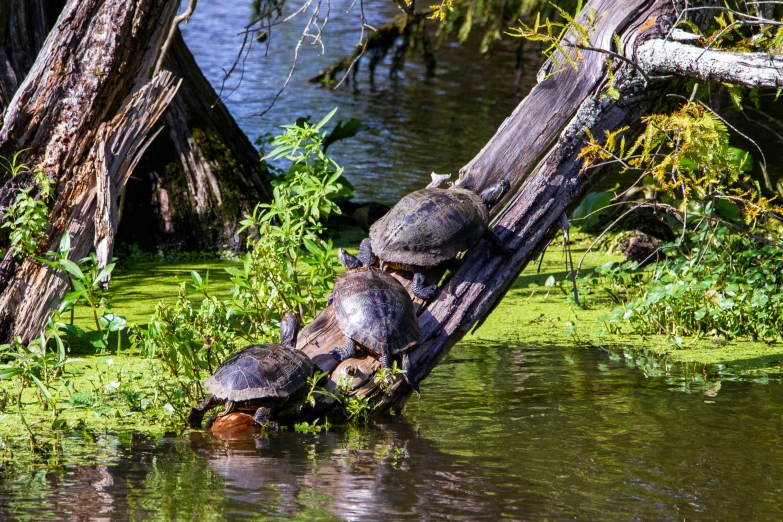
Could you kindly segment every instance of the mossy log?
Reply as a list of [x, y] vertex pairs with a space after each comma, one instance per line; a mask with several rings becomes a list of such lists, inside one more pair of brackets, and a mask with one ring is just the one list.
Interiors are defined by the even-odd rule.
[[[71, 236], [71, 258], [79, 259], [106, 241], [110, 232], [105, 229], [106, 220], [111, 221], [111, 203], [107, 206], [106, 199], [116, 199], [140, 155], [149, 143], [152, 127], [170, 101], [177, 88], [170, 73], [149, 77], [162, 41], [174, 16], [178, 3], [171, 0], [140, 0], [133, 2], [117, 2], [110, 0], [71, 0], [66, 6], [34, 64], [6, 110], [0, 133], [0, 155], [11, 158], [17, 150], [28, 149], [24, 161], [33, 168], [40, 169], [57, 183], [56, 195], [49, 214], [49, 225], [39, 251], [55, 250], [66, 230]], [[65, 277], [30, 256], [18, 261], [9, 249], [0, 265], [0, 343], [20, 336], [24, 341], [38, 335], [66, 289]], [[10, 179], [6, 176], [0, 178], [0, 208], [5, 208], [15, 196], [18, 186], [30, 182], [25, 175]], [[111, 256], [110, 237], [104, 255]], [[98, 202], [101, 184], [104, 198]]]
[[[420, 343], [411, 352], [411, 377], [418, 383], [426, 377], [456, 342], [484, 320], [503, 297], [527, 263], [539, 255], [562, 225], [564, 217], [602, 177], [599, 171], [582, 172], [579, 154], [589, 131], [595, 136], [602, 136], [604, 131], [629, 126], [628, 137], [632, 138], [641, 128], [640, 118], [661, 99], [660, 86], [645, 85], [636, 69], [617, 60], [614, 85], [621, 93], [620, 100], [614, 101], [604, 94], [609, 81], [605, 54], [585, 53], [577, 71], [569, 68], [538, 83], [477, 156], [461, 171], [456, 185], [481, 191], [506, 178], [512, 187], [502, 203], [493, 209], [494, 230], [515, 254], [505, 258], [483, 241], [466, 254], [459, 268], [449, 275], [438, 296], [426, 304], [416, 299], [421, 335]], [[311, 357], [318, 369], [329, 373], [324, 387], [334, 392], [341, 377], [351, 379], [354, 394], [368, 397], [375, 412], [401, 409], [411, 392], [411, 387], [399, 376], [392, 386], [381, 387], [373, 377], [379, 362], [371, 356], [363, 356], [338, 363], [329, 352], [342, 344], [344, 339], [330, 305], [300, 333], [298, 347]], [[585, 7], [579, 19], [585, 20], [588, 8], [599, 13], [591, 41], [595, 47], [611, 49], [613, 34], [620, 35], [624, 55], [632, 59], [638, 45], [645, 40], [660, 36], [671, 21], [671, 2], [650, 0], [591, 0]], [[339, 409], [332, 398], [320, 395], [315, 405], [301, 413], [302, 421], [327, 415]], [[410, 280], [407, 273], [395, 274], [410, 289]], [[430, 274], [431, 282], [440, 279], [440, 274]]]

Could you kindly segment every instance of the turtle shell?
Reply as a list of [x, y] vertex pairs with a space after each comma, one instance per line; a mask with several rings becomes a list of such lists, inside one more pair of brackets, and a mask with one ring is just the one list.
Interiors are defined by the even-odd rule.
[[420, 335], [419, 327], [412, 300], [403, 285], [392, 276], [371, 267], [361, 267], [346, 272], [335, 281], [333, 291], [334, 312], [339, 326], [343, 333], [375, 354], [386, 352], [390, 354], [400, 353], [416, 344]]
[[383, 217], [370, 227], [370, 239], [374, 253], [385, 263], [427, 267], [434, 266], [453, 258], [479, 241], [486, 229], [489, 221], [488, 209], [479, 195], [468, 189], [451, 188], [447, 189], [425, 189], [413, 192], [405, 196]]
[[310, 359], [302, 353], [291, 348], [276, 344], [261, 344], [248, 346], [225, 360], [212, 377], [203, 382], [205, 387], [218, 398], [230, 401], [244, 401], [267, 398], [284, 398], [294, 393], [306, 384], [307, 378], [313, 374], [313, 365]]

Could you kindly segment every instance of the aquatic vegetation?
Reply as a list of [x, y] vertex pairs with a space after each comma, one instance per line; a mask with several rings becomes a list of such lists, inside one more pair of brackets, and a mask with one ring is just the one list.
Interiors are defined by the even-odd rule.
[[[628, 297], [626, 303], [611, 313], [610, 322], [629, 320], [639, 334], [662, 334], [670, 336], [680, 345], [683, 337], [708, 335], [728, 339], [740, 338], [771, 342], [783, 340], [783, 298], [780, 269], [783, 265], [783, 253], [777, 245], [760, 246], [752, 239], [732, 233], [724, 226], [710, 232], [709, 241], [695, 247], [690, 254], [671, 258], [660, 263], [644, 278], [629, 277], [624, 274], [615, 280]], [[607, 265], [599, 271], [611, 277], [622, 272], [622, 268]]]
[[[117, 352], [121, 346], [121, 332], [127, 327], [127, 321], [125, 317], [113, 313], [104, 288], [116, 265], [114, 261], [101, 268], [98, 264], [94, 253], [77, 261], [67, 259], [71, 251], [70, 235], [66, 231], [62, 237], [57, 252], [48, 252], [46, 257], [40, 257], [36, 259], [63, 273], [68, 277], [71, 291], [64, 296], [60, 305], [59, 314], [71, 313], [70, 324], [63, 324], [62, 328], [75, 338], [87, 341], [95, 348], [104, 353], [108, 347], [108, 335], [113, 332], [117, 334]], [[73, 310], [82, 301], [87, 303], [92, 315], [95, 330], [87, 330], [73, 324]]]

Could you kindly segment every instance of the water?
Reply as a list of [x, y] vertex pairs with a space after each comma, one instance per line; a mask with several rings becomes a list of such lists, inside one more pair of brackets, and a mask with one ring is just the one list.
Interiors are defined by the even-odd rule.
[[[98, 455], [90, 465], [66, 466], [62, 472], [9, 478], [0, 483], [0, 520], [262, 520], [273, 519], [418, 520], [422, 519], [477, 520], [576, 519], [591, 520], [777, 520], [783, 495], [783, 417], [779, 408], [782, 385], [724, 381], [718, 391], [715, 383], [685, 391], [683, 377], [651, 378], [598, 350], [521, 346], [501, 347], [462, 342], [422, 385], [421, 400], [412, 399], [401, 417], [384, 419], [382, 425], [360, 430], [334, 429], [327, 434], [311, 435], [286, 432], [253, 442], [226, 444], [199, 434], [153, 441], [112, 437], [98, 438]], [[78, 437], [65, 441], [66, 453], [85, 443]]]
[[[359, 40], [360, 31], [358, 3], [345, 15], [353, 0], [331, 1], [331, 13], [323, 38], [326, 53], [308, 44], [303, 45], [292, 80], [271, 111], [262, 117], [258, 116], [270, 103], [283, 84], [291, 66], [294, 49], [303, 29], [304, 18], [273, 28], [268, 55], [263, 44], [255, 43], [246, 59], [228, 81], [223, 97], [238, 123], [252, 140], [267, 133], [278, 134], [280, 125], [293, 123], [298, 117], [311, 115], [315, 122], [335, 107], [340, 107], [334, 120], [357, 118], [370, 128], [353, 139], [337, 143], [329, 151], [346, 170], [346, 176], [357, 187], [357, 199], [393, 203], [406, 193], [427, 185], [432, 171], [455, 174], [478, 152], [520, 100], [514, 89], [515, 49], [510, 43], [498, 46], [490, 58], [478, 56], [474, 41], [464, 47], [445, 44], [438, 53], [438, 65], [435, 77], [428, 79], [420, 60], [409, 60], [402, 75], [395, 82], [388, 78], [388, 60], [376, 71], [376, 91], [371, 93], [364, 61], [359, 78], [359, 94], [354, 93], [352, 86], [334, 91], [321, 88], [306, 81], [325, 67], [350, 54]], [[219, 86], [241, 47], [243, 37], [237, 34], [249, 22], [251, 2], [238, 2], [230, 8], [225, 1], [200, 3], [188, 26], [183, 24], [183, 34], [205, 75], [215, 86]], [[389, 0], [372, 0], [364, 4], [369, 25], [377, 27], [390, 20], [400, 10]], [[520, 92], [525, 94], [532, 86], [540, 54], [530, 46], [528, 74], [521, 82]]]
[[[332, 520], [525, 520], [529, 519], [640, 520], [778, 520], [783, 496], [783, 416], [780, 409], [781, 383], [762, 385], [730, 379], [705, 383], [701, 374], [648, 377], [636, 364], [592, 349], [527, 346], [492, 346], [462, 341], [422, 384], [421, 400], [412, 399], [401, 416], [382, 419], [382, 424], [359, 430], [332, 429], [328, 434], [308, 435], [285, 432], [252, 442], [225, 444], [200, 433], [151, 441], [128, 434], [88, 437], [76, 433], [62, 441], [67, 464], [55, 470], [0, 475], [0, 520]], [[247, 135], [255, 138], [309, 113], [316, 119], [338, 105], [340, 119], [359, 118], [371, 129], [331, 149], [357, 188], [358, 198], [390, 202], [427, 183], [431, 171], [456, 173], [481, 147], [518, 102], [513, 92], [513, 50], [502, 45], [488, 61], [468, 49], [448, 46], [440, 52], [436, 77], [427, 80], [419, 63], [409, 63], [402, 78], [392, 83], [379, 68], [376, 92], [369, 92], [366, 75], [362, 75], [361, 93], [318, 89], [305, 80], [352, 49], [358, 37], [357, 15], [342, 16], [350, 2], [334, 1], [324, 56], [305, 48], [292, 82], [271, 112], [258, 118], [284, 80], [301, 26], [279, 26], [273, 36], [274, 50], [266, 57], [258, 45], [247, 59], [241, 84], [226, 102]], [[244, 2], [230, 8], [223, 2], [201, 2], [184, 35], [208, 78], [217, 85], [237, 50], [249, 11]], [[396, 12], [389, 1], [366, 3], [369, 23], [377, 26]], [[534, 71], [538, 56], [531, 50], [529, 70]], [[522, 83], [523, 94], [533, 83], [529, 74]]]

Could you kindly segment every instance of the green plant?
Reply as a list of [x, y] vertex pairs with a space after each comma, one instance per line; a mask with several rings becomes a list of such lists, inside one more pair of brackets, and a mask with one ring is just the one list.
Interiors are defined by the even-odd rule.
[[[350, 195], [352, 189], [342, 176], [344, 170], [325, 154], [324, 148], [330, 135], [321, 131], [336, 111], [332, 111], [315, 126], [304, 119], [283, 127], [283, 134], [269, 141], [273, 149], [264, 159], [289, 161], [291, 166], [286, 171], [269, 166], [276, 175], [271, 203], [258, 205], [242, 222], [241, 232], [248, 232], [248, 247], [241, 268], [227, 268], [233, 284], [231, 298], [222, 300], [210, 294], [208, 279], [195, 272], [191, 272], [191, 282], [181, 286], [179, 298], [172, 303], [160, 303], [146, 328], [137, 328], [131, 333], [134, 344], [141, 347], [147, 356], [160, 358], [191, 400], [195, 400], [202, 395], [201, 383], [206, 373], [212, 373], [225, 358], [245, 344], [277, 341], [280, 317], [290, 310], [298, 311], [303, 322], [310, 321], [325, 304], [336, 274], [331, 241], [324, 240], [324, 222], [331, 214], [340, 212], [333, 198]], [[353, 134], [342, 129], [332, 141]], [[194, 293], [201, 296], [200, 303], [193, 300]]]
[[708, 335], [728, 339], [737, 338], [780, 342], [783, 336], [783, 287], [780, 270], [783, 265], [783, 251], [776, 245], [760, 245], [755, 239], [733, 233], [725, 225], [708, 230], [708, 241], [702, 241], [704, 225], [689, 237], [690, 250], [682, 256], [671, 258], [661, 263], [645, 277], [635, 276], [618, 267], [604, 267], [604, 272], [622, 292], [625, 303], [614, 310], [608, 319], [611, 324], [628, 320], [639, 334], [667, 334], [680, 347], [683, 337]]
[[[64, 326], [68, 333], [80, 339], [86, 340], [95, 348], [105, 351], [108, 346], [108, 337], [110, 332], [115, 332], [118, 338], [117, 347], [119, 353], [121, 342], [121, 331], [126, 328], [127, 322], [125, 318], [111, 312], [105, 311], [111, 308], [104, 291], [103, 286], [104, 281], [111, 275], [116, 263], [112, 262], [102, 268], [99, 267], [94, 253], [77, 261], [72, 261], [68, 259], [71, 249], [70, 233], [65, 232], [61, 238], [57, 252], [48, 252], [46, 257], [36, 258], [54, 269], [63, 271], [69, 279], [71, 291], [62, 298], [61, 305], [61, 310], [71, 312], [71, 319], [70, 324]], [[73, 308], [81, 301], [85, 301], [91, 310], [96, 330], [91, 331], [85, 330], [73, 324]]]
[[38, 337], [24, 344], [18, 336], [9, 344], [0, 345], [0, 360], [8, 361], [0, 365], [0, 380], [16, 380], [19, 384], [15, 391], [14, 396], [18, 417], [28, 433], [31, 448], [35, 453], [39, 450], [37, 438], [24, 414], [23, 395], [26, 389], [34, 389], [37, 400], [44, 409], [52, 408], [53, 422], [57, 422], [58, 412], [56, 399], [52, 392], [52, 384], [61, 374], [66, 364], [77, 360], [67, 357], [66, 348], [61, 335], [61, 330], [64, 325], [60, 321], [60, 309], [49, 319], [46, 329]]
[[18, 258], [34, 254], [45, 237], [45, 231], [48, 224], [48, 206], [54, 192], [54, 182], [40, 169], [31, 169], [28, 165], [19, 162], [19, 156], [25, 151], [18, 151], [10, 160], [0, 155], [0, 165], [14, 178], [26, 173], [32, 174], [31, 185], [19, 191], [14, 201], [8, 208], [3, 218], [1, 227], [10, 229], [9, 237], [11, 250], [14, 256]]

